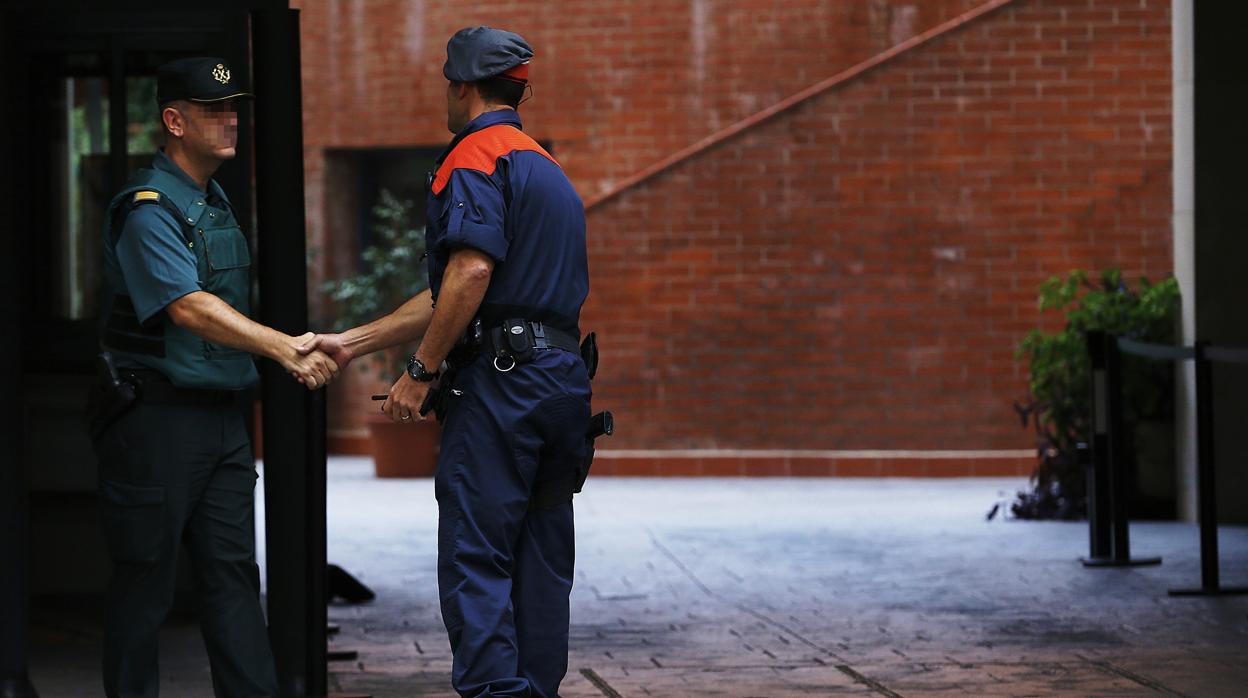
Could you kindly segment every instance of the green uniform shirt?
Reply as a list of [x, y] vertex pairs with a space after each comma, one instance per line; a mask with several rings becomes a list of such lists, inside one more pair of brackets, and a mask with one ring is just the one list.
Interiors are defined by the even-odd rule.
[[104, 272], [111, 302], [102, 344], [115, 354], [118, 366], [158, 370], [182, 388], [242, 389], [259, 379], [252, 358], [244, 352], [207, 341], [174, 324], [164, 312], [170, 303], [196, 290], [212, 293], [246, 316], [250, 309], [250, 253], [227, 197], [214, 181], [205, 192], [162, 151], [155, 156], [152, 168], [139, 170], [111, 203], [106, 218], [104, 240]]

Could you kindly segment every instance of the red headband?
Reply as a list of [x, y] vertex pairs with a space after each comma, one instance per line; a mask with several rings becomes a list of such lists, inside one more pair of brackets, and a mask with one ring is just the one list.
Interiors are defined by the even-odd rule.
[[497, 77], [521, 84], [527, 84], [529, 76], [529, 62], [524, 62], [498, 75]]

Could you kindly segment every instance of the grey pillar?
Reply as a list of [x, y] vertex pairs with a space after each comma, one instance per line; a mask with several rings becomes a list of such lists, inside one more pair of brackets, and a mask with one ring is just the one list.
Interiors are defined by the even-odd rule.
[[[1172, 5], [1172, 46], [1173, 202], [1173, 253], [1174, 273], [1182, 295], [1179, 341], [1186, 346], [1194, 345], [1196, 338], [1195, 176], [1194, 51], [1193, 0], [1173, 0]], [[1178, 362], [1175, 368], [1176, 392], [1176, 500], [1179, 518], [1186, 521], [1196, 521], [1197, 493], [1195, 378], [1193, 362]]]

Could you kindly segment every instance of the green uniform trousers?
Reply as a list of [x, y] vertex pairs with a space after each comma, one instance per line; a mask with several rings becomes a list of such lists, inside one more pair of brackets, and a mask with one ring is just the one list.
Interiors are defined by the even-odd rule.
[[259, 574], [254, 547], [254, 488], [257, 475], [239, 404], [157, 404], [140, 402], [109, 427], [95, 444], [100, 464], [100, 500], [103, 528], [114, 570], [107, 592], [104, 644], [104, 687], [109, 698], [155, 697], [159, 694], [157, 631], [172, 605], [179, 549], [185, 542], [193, 564], [197, 605], [203, 637], [209, 655], [215, 695], [236, 698], [278, 695], [276, 672], [259, 598]]

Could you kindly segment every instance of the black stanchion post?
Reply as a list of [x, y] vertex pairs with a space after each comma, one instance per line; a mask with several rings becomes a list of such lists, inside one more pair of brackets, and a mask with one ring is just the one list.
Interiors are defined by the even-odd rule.
[[1109, 525], [1109, 474], [1108, 421], [1106, 414], [1105, 333], [1093, 330], [1085, 335], [1090, 363], [1090, 385], [1092, 432], [1087, 448], [1087, 500], [1090, 546], [1089, 556], [1083, 560], [1085, 565], [1101, 564], [1111, 556], [1111, 531]]
[[1123, 445], [1122, 401], [1123, 397], [1121, 354], [1116, 335], [1095, 331], [1087, 333], [1092, 367], [1091, 371], [1093, 435], [1092, 444], [1095, 492], [1089, 496], [1089, 506], [1097, 509], [1096, 520], [1091, 522], [1094, 542], [1102, 547], [1107, 536], [1111, 554], [1107, 557], [1095, 553], [1082, 562], [1087, 567], [1160, 565], [1161, 557], [1131, 559], [1129, 543], [1129, 520], [1127, 508], [1128, 482]]
[[1123, 438], [1122, 389], [1121, 353], [1115, 335], [1103, 334], [1105, 370], [1105, 407], [1107, 422], [1107, 436], [1109, 459], [1109, 498], [1112, 535], [1112, 556], [1115, 562], [1122, 563], [1130, 558], [1129, 525], [1127, 510], [1128, 480], [1124, 455]]
[[1084, 471], [1087, 497], [1087, 512], [1089, 524], [1089, 559], [1107, 558], [1111, 551], [1110, 532], [1105, 519], [1107, 505], [1101, 504], [1098, 500], [1106, 491], [1104, 484], [1098, 482], [1098, 474], [1104, 474], [1105, 468], [1095, 468], [1089, 443], [1082, 442], [1077, 445], [1077, 462]]
[[1206, 355], [1208, 342], [1203, 340], [1196, 343], [1195, 367], [1197, 412], [1197, 467], [1202, 591], [1206, 592], [1219, 589], [1219, 562], [1217, 532], [1217, 502], [1215, 480], [1215, 455], [1213, 429], [1212, 388], [1211, 364]]
[[1106, 334], [1100, 331], [1091, 331], [1085, 336], [1090, 363], [1090, 385], [1092, 432], [1090, 440], [1081, 455], [1087, 460], [1087, 501], [1090, 547], [1089, 556], [1082, 561], [1089, 566], [1105, 563], [1111, 556], [1111, 534], [1109, 512], [1109, 448], [1107, 406], [1107, 388], [1105, 354]]
[[1112, 535], [1110, 513], [1110, 449], [1108, 407], [1108, 388], [1106, 358], [1107, 335], [1100, 331], [1087, 332], [1086, 340], [1090, 364], [1090, 385], [1092, 432], [1085, 456], [1088, 460], [1087, 477], [1088, 486], [1087, 501], [1089, 523], [1090, 555], [1082, 561], [1088, 566], [1103, 565], [1110, 560], [1112, 552]]
[[1195, 388], [1197, 432], [1197, 464], [1198, 514], [1200, 534], [1201, 587], [1197, 589], [1172, 589], [1168, 593], [1173, 596], [1202, 595], [1227, 595], [1248, 593], [1248, 587], [1224, 588], [1220, 586], [1217, 529], [1218, 522], [1215, 479], [1212, 364], [1208, 356], [1209, 341], [1197, 341], [1195, 348]]
[[1080, 452], [1081, 459], [1085, 466], [1087, 489], [1087, 506], [1089, 525], [1089, 555], [1085, 562], [1109, 559], [1111, 552], [1111, 532], [1109, 527], [1107, 419], [1105, 415], [1106, 400], [1105, 361], [1104, 357], [1105, 333], [1093, 330], [1085, 336], [1090, 364], [1090, 386], [1092, 430], [1089, 441]]

